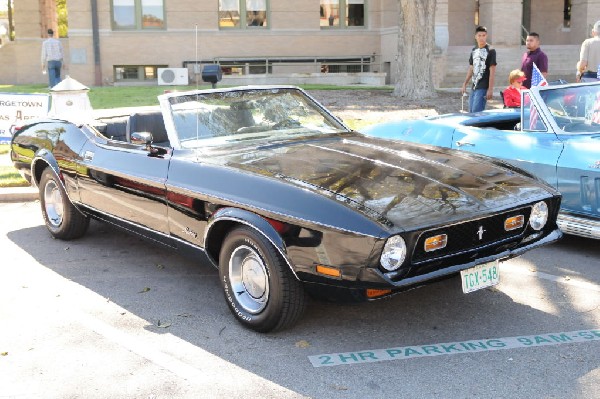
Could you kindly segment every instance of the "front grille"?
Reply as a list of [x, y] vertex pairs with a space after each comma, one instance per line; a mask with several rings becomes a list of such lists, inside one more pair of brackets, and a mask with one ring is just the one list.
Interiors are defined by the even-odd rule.
[[[487, 247], [496, 243], [502, 243], [521, 236], [523, 232], [527, 227], [531, 210], [530, 206], [502, 213], [483, 218], [427, 231], [421, 234], [417, 242], [413, 255], [412, 262], [414, 265], [436, 259], [470, 251], [474, 251], [480, 248]], [[447, 244], [445, 248], [430, 252], [424, 250], [425, 239], [442, 234], [447, 234]], [[524, 225], [518, 229], [505, 232], [504, 223], [507, 218], [519, 215], [524, 215]]]

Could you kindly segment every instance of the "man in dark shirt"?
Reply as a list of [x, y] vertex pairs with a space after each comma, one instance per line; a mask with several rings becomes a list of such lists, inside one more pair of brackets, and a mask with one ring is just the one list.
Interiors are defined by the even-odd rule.
[[482, 26], [477, 26], [475, 36], [477, 46], [472, 49], [469, 60], [470, 66], [461, 90], [464, 95], [467, 91], [467, 86], [471, 81], [471, 92], [469, 100], [469, 112], [479, 112], [484, 110], [488, 99], [492, 99], [494, 85], [496, 65], [496, 49], [491, 49], [487, 41], [487, 29]]
[[525, 74], [526, 79], [523, 83], [523, 86], [528, 89], [531, 88], [533, 66], [534, 62], [544, 77], [547, 78], [548, 72], [548, 59], [545, 53], [540, 49], [540, 39], [538, 34], [534, 32], [530, 32], [526, 39], [526, 48], [529, 50], [523, 54], [522, 59], [521, 69]]

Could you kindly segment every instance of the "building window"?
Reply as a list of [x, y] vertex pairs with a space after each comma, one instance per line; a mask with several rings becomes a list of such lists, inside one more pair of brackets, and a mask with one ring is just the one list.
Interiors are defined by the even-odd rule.
[[112, 25], [114, 30], [138, 30], [165, 29], [164, 8], [164, 0], [112, 0]]
[[320, 25], [322, 28], [327, 27], [345, 28], [346, 27], [365, 27], [365, 0], [320, 0]]
[[130, 65], [115, 65], [114, 68], [114, 78], [115, 82], [122, 81], [150, 81], [157, 80], [157, 68], [166, 68], [168, 65], [154, 65], [150, 66]]
[[264, 28], [268, 27], [267, 19], [268, 9], [267, 0], [219, 0], [219, 28], [249, 28], [260, 27]]
[[564, 0], [564, 12], [563, 10], [564, 18], [564, 28], [570, 28], [571, 22], [571, 0]]

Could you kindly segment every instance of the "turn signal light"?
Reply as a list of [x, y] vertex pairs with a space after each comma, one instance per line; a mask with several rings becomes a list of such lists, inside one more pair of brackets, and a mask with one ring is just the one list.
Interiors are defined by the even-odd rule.
[[516, 216], [510, 217], [505, 220], [504, 225], [505, 231], [509, 231], [521, 228], [524, 224], [525, 219], [523, 215], [518, 215]]
[[367, 298], [375, 298], [387, 295], [391, 293], [393, 291], [390, 289], [368, 289], [367, 288], [366, 293]]
[[317, 273], [318, 273], [332, 277], [341, 277], [341, 271], [338, 269], [321, 265], [317, 265], [316, 268]]
[[440, 234], [442, 235], [437, 235], [426, 239], [424, 245], [424, 251], [429, 252], [441, 249], [447, 246], [447, 235], [445, 234]]

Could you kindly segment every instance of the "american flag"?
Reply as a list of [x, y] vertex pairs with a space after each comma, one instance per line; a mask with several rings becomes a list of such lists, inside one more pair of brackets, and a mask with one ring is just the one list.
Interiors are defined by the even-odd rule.
[[536, 86], [544, 86], [548, 84], [546, 80], [535, 63], [533, 63], [532, 75], [531, 82], [531, 87]]

